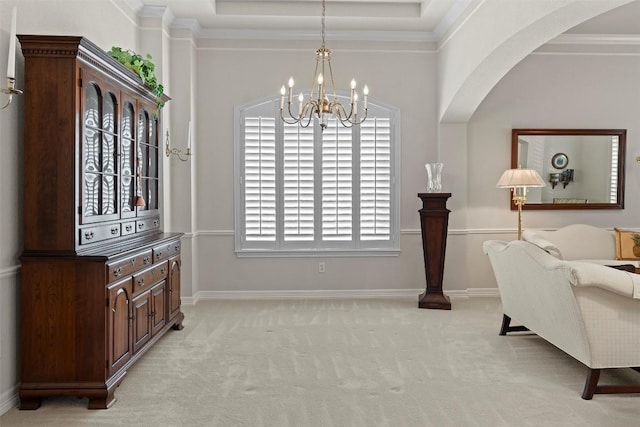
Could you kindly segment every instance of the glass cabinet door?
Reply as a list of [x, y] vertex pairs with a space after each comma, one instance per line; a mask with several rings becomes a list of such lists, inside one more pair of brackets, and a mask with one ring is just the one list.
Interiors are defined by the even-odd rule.
[[143, 213], [155, 214], [158, 209], [158, 171], [159, 151], [157, 129], [158, 122], [156, 117], [151, 113], [151, 109], [145, 106], [140, 109], [138, 113], [138, 164], [139, 170], [138, 195], [144, 197], [144, 206], [138, 205], [138, 214], [145, 214]]
[[84, 88], [84, 99], [82, 143], [83, 174], [82, 189], [82, 222], [86, 223], [119, 218], [118, 193], [118, 153], [117, 98], [114, 93], [107, 90], [103, 91], [96, 82], [89, 82]]
[[121, 213], [124, 218], [135, 216], [136, 188], [136, 158], [137, 154], [136, 150], [135, 131], [135, 116], [134, 101], [128, 99], [123, 101], [121, 117], [121, 154], [120, 158], [121, 176]]

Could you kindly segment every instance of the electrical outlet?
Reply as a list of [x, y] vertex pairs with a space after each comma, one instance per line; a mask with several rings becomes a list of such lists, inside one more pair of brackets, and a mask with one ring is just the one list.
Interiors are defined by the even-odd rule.
[[318, 272], [321, 273], [325, 273], [325, 263], [323, 262], [319, 262], [318, 265]]

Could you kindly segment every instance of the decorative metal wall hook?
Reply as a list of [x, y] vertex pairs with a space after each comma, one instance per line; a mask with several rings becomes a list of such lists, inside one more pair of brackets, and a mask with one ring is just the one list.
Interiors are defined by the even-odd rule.
[[0, 93], [1, 92], [8, 95], [8, 99], [7, 101], [0, 109], [4, 109], [10, 105], [13, 99], [14, 94], [15, 95], [20, 95], [24, 92], [20, 90], [15, 88], [15, 79], [13, 78], [7, 78], [7, 87], [5, 88], [0, 89]]
[[166, 133], [165, 146], [165, 154], [167, 158], [172, 154], [177, 156], [181, 161], [187, 161], [191, 155], [190, 138], [188, 142], [188, 146], [185, 153], [180, 149], [170, 147], [169, 138], [169, 132], [167, 129]]

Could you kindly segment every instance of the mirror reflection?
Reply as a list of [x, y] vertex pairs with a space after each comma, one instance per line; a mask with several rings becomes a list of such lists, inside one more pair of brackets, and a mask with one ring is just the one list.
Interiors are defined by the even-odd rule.
[[[550, 209], [624, 209], [624, 158], [626, 142], [626, 129], [512, 129], [512, 168], [523, 167], [537, 170], [548, 186], [541, 188], [529, 188], [527, 195], [527, 204], [522, 208], [531, 210]], [[512, 202], [512, 210], [516, 208]]]

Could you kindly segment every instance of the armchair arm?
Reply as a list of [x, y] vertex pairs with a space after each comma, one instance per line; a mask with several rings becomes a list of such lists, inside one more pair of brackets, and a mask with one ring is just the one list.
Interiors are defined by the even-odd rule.
[[569, 261], [567, 264], [571, 265], [570, 283], [576, 287], [594, 286], [630, 298], [640, 298], [640, 275], [588, 262]]

